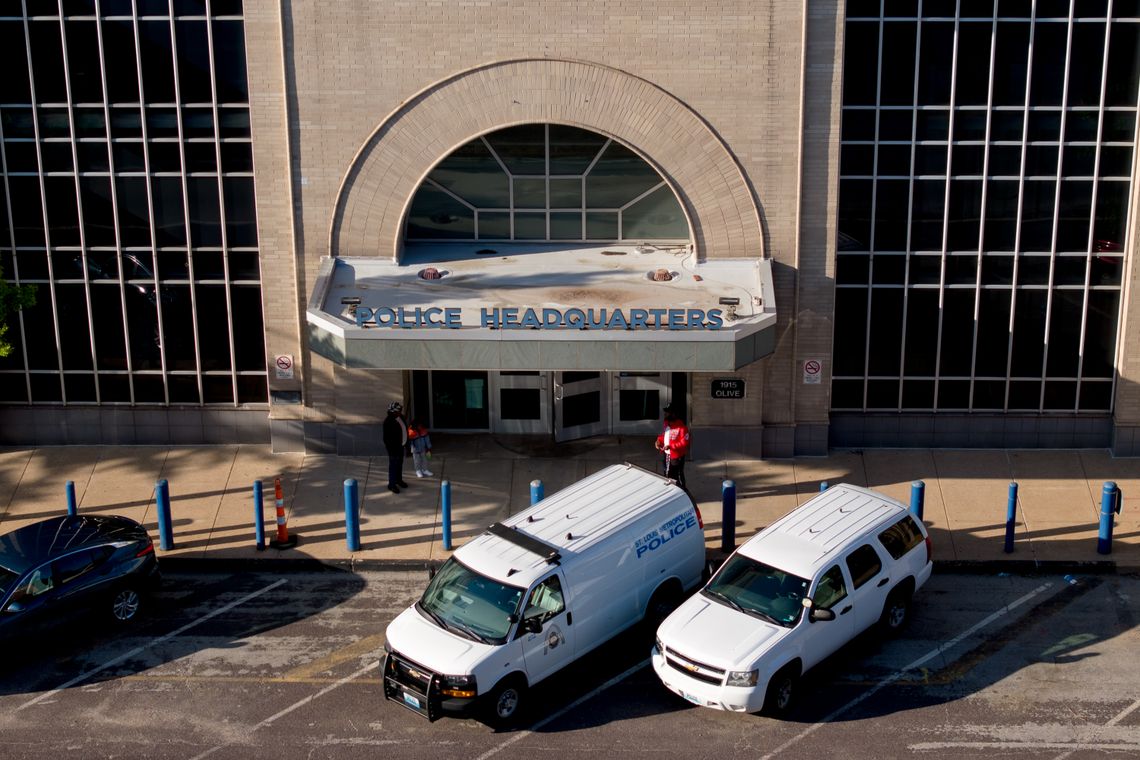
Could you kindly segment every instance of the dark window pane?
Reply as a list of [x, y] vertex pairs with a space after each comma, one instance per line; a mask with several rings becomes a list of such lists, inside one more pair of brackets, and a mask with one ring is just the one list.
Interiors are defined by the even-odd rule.
[[73, 172], [74, 169], [71, 144], [64, 142], [42, 142], [40, 146], [42, 163], [44, 172]]
[[226, 300], [226, 289], [224, 285], [197, 285], [195, 290], [197, 300], [196, 311], [198, 319], [198, 338], [203, 370], [227, 370], [231, 368], [228, 311]]
[[465, 144], [442, 160], [432, 171], [429, 176], [433, 181], [474, 206], [482, 208], [509, 208], [510, 202], [508, 178], [481, 138]]
[[86, 176], [79, 178], [82, 202], [84, 230], [87, 246], [109, 246], [115, 244], [115, 230], [111, 191], [110, 178]]
[[130, 402], [130, 387], [128, 377], [124, 375], [111, 375], [101, 374], [97, 377], [101, 401], [105, 403], [114, 402]]
[[1120, 292], [1116, 290], [1090, 290], [1083, 354], [1082, 377], [1087, 377], [1112, 379], [1113, 373], [1119, 315]]
[[865, 254], [849, 254], [836, 257], [836, 284], [867, 284], [869, 276], [869, 256]]
[[200, 403], [200, 396], [196, 376], [188, 375], [168, 375], [168, 384], [170, 403], [174, 404], [181, 403], [196, 404]]
[[1021, 172], [1021, 163], [1022, 145], [991, 145], [989, 152], [988, 176], [1018, 176]]
[[50, 20], [36, 20], [29, 23], [29, 36], [32, 55], [32, 69], [37, 101], [42, 102], [66, 102], [67, 98], [59, 22]]
[[79, 245], [80, 241], [78, 211], [75, 180], [73, 177], [44, 177], [44, 186], [49, 219], [51, 244], [67, 246]]
[[[164, 348], [167, 370], [196, 370], [196, 362], [194, 354], [195, 340], [191, 310], [192, 306], [190, 296], [189, 285], [161, 285]], [[203, 350], [208, 350], [208, 346], [203, 346]]]
[[918, 101], [919, 105], [949, 105], [953, 52], [953, 43], [954, 27], [953, 23], [941, 22], [934, 23], [924, 22], [921, 28], [921, 46], [919, 72]]
[[917, 140], [943, 141], [948, 139], [949, 129], [949, 112], [942, 110], [930, 111], [918, 111], [917, 120]]
[[848, 22], [846, 26], [843, 78], [843, 105], [874, 105], [876, 95], [875, 88], [877, 79], [878, 45], [878, 22]]
[[906, 242], [908, 181], [904, 180], [878, 180], [876, 188], [876, 214], [874, 240], [874, 249], [879, 251], [896, 250], [905, 250]]
[[863, 409], [863, 391], [864, 383], [863, 379], [853, 380], [847, 380], [837, 379], [832, 381], [832, 409]]
[[1009, 396], [1008, 407], [1009, 411], [1017, 411], [1024, 410], [1037, 411], [1040, 407], [1040, 397], [1042, 385], [1041, 380], [1035, 381], [1010, 381], [1009, 386]]
[[150, 246], [150, 214], [147, 193], [147, 181], [145, 177], [116, 177], [116, 185], [119, 215], [119, 227], [122, 246]]
[[878, 175], [883, 176], [892, 176], [909, 177], [911, 173], [911, 144], [900, 145], [892, 144], [879, 145], [878, 160]]
[[130, 339], [130, 350], [134, 369], [161, 369], [159, 350], [160, 339], [158, 325], [155, 289], [153, 284], [133, 284], [126, 287], [125, 291], [127, 307], [127, 322]]
[[154, 177], [152, 181], [152, 192], [154, 207], [154, 220], [156, 241], [158, 246], [181, 246], [186, 244], [185, 214], [183, 206], [182, 181], [179, 177]]
[[1043, 290], [1019, 290], [1016, 294], [1011, 372], [1012, 377], [1041, 377], [1045, 332], [1045, 318], [1047, 293]]
[[60, 328], [60, 336], [62, 347], [63, 369], [68, 370], [89, 370], [93, 368], [92, 359], [92, 352], [85, 287], [81, 284], [56, 284], [56, 305]]
[[882, 67], [880, 101], [881, 105], [908, 105], [914, 101], [914, 82], [916, 27], [915, 21], [887, 22], [883, 23]]
[[116, 172], [140, 172], [145, 171], [145, 160], [142, 142], [129, 141], [131, 142], [112, 142], [112, 154]]
[[898, 376], [900, 370], [903, 306], [903, 289], [879, 289], [871, 290], [872, 296], [868, 369], [870, 375]]
[[1098, 185], [1094, 229], [1097, 248], [1103, 250], [1121, 250], [1124, 239], [1127, 214], [1128, 183], [1118, 182], [1102, 182]]
[[17, 108], [9, 107], [0, 112], [4, 131], [5, 140], [22, 139], [31, 139], [35, 137], [35, 124], [32, 108]]
[[0, 102], [9, 103], [31, 103], [23, 21], [19, 18], [14, 19], [0, 20], [0, 71], [4, 71], [4, 76], [0, 78]]
[[1026, 148], [1025, 171], [1026, 176], [1057, 176], [1057, 169], [1058, 147], [1054, 145], [1031, 145]]
[[536, 420], [541, 418], [541, 390], [535, 389], [503, 388], [500, 392], [499, 410], [501, 419], [522, 420]]
[[251, 130], [249, 108], [220, 108], [218, 118], [218, 136], [225, 139], [236, 138], [251, 138]]
[[[46, 252], [42, 250], [22, 250], [15, 253], [18, 266], [18, 272], [20, 279], [24, 281], [33, 280], [44, 280], [48, 279]], [[45, 297], [46, 290], [40, 294], [40, 298]], [[16, 274], [15, 269], [12, 274]]]
[[267, 381], [265, 375], [252, 376], [248, 375], [242, 375], [237, 377], [238, 404], [266, 403], [268, 399]]
[[119, 259], [117, 253], [109, 251], [90, 251], [87, 255], [87, 264], [89, 279], [94, 282], [112, 280], [118, 281], [119, 271]]
[[98, 45], [96, 21], [92, 20], [77, 21], [69, 20], [66, 24], [66, 40], [68, 52], [70, 84], [73, 102], [91, 102], [98, 103], [103, 101], [102, 78], [102, 65]]
[[836, 288], [836, 314], [833, 345], [834, 357], [834, 371], [836, 375], [864, 375], [866, 343], [867, 307], [868, 290], [862, 288]]
[[1022, 200], [1021, 241], [1021, 251], [1049, 251], [1051, 246], [1053, 223], [1054, 195], [1056, 186], [1054, 181], [1025, 181]]
[[954, 140], [959, 141], [981, 141], [985, 139], [986, 129], [986, 111], [973, 109], [971, 110], [956, 110], [954, 117]]
[[447, 371], [432, 371], [431, 376], [432, 383], [433, 423], [438, 428], [471, 429], [484, 429], [488, 428], [487, 393], [487, 376], [485, 372]]
[[981, 285], [1011, 285], [1013, 281], [1013, 270], [1015, 258], [1011, 255], [991, 254], [987, 253], [982, 260], [982, 270]]
[[32, 402], [58, 402], [62, 401], [62, 391], [60, 381], [60, 376], [57, 374], [39, 375], [31, 375], [31, 380]]
[[957, 64], [956, 105], [982, 105], [987, 102], [989, 83], [989, 70], [992, 35], [992, 22], [961, 22], [959, 26], [958, 59]]
[[1048, 254], [1042, 255], [1027, 254], [1019, 258], [1017, 280], [1019, 285], [1048, 285], [1049, 281], [1051, 258]]
[[950, 198], [947, 222], [947, 250], [977, 250], [979, 243], [979, 237], [982, 185], [981, 180], [952, 180], [950, 188]]
[[8, 178], [14, 238], [17, 246], [44, 246], [44, 233], [39, 181], [37, 177], [9, 176]]
[[1022, 105], [1025, 101], [1026, 79], [1028, 68], [1029, 25], [1025, 23], [998, 22], [995, 53], [993, 105]]
[[854, 110], [844, 109], [843, 114], [841, 132], [842, 141], [861, 140], [873, 140], [876, 134], [875, 111], [871, 110]]
[[938, 331], [939, 295], [938, 290], [928, 289], [912, 289], [908, 292], [906, 322], [906, 332], [904, 374], [911, 376], [918, 375], [929, 376], [935, 374], [935, 361]]
[[1109, 106], [1136, 106], [1137, 92], [1140, 82], [1140, 24], [1124, 23], [1115, 23], [1111, 26], [1109, 40], [1108, 71], [1106, 83], [1105, 104]]
[[991, 180], [988, 185], [986, 203], [986, 220], [984, 232], [984, 249], [988, 251], [1014, 251], [1017, 225], [1018, 182]]
[[894, 410], [898, 408], [899, 402], [899, 380], [867, 380], [867, 399], [866, 404], [868, 409], [885, 409]]
[[1067, 181], [1062, 183], [1057, 234], [1057, 251], [1088, 251], [1092, 196], [1092, 183], [1085, 181]]
[[[587, 208], [616, 208], [624, 205], [661, 182], [660, 176], [644, 161], [632, 151], [616, 143], [610, 143], [586, 177], [585, 189]], [[531, 173], [533, 167], [528, 158], [526, 163], [521, 165]]]
[[191, 242], [192, 246], [221, 246], [221, 227], [217, 179], [210, 177], [191, 177], [186, 180], [189, 203]]
[[942, 256], [938, 254], [922, 254], [910, 256], [909, 283], [913, 285], [936, 285], [940, 283], [942, 270]]
[[919, 175], [946, 175], [947, 145], [916, 145], [915, 150], [915, 159], [914, 174]]
[[1081, 23], [1073, 25], [1072, 44], [1069, 67], [1069, 81], [1067, 100], [1069, 106], [1096, 106], [1100, 103], [1101, 71], [1104, 64], [1105, 23]]
[[163, 250], [158, 253], [157, 259], [158, 273], [159, 278], [163, 280], [178, 279], [187, 279], [189, 275], [188, 259], [186, 251], [168, 250]]
[[204, 403], [211, 404], [223, 403], [232, 404], [234, 400], [232, 378], [227, 375], [222, 376], [208, 375], [202, 378], [203, 387]]
[[182, 112], [184, 136], [188, 139], [207, 138], [214, 138], [216, 134], [214, 116], [212, 108], [194, 107], [184, 107]]
[[962, 145], [958, 144], [951, 147], [951, 172], [955, 175], [979, 175], [983, 173], [985, 154], [985, 145]]
[[605, 143], [605, 138], [601, 135], [573, 127], [551, 124], [549, 128], [550, 154], [550, 173], [554, 175], [565, 174], [583, 174]]
[[906, 256], [902, 254], [879, 254], [874, 257], [872, 283], [878, 285], [901, 285], [905, 283], [906, 265]]
[[840, 233], [847, 236], [858, 244], [860, 248], [865, 250], [870, 243], [871, 237], [870, 233], [871, 205], [873, 184], [871, 180], [840, 180], [840, 199], [838, 225]]
[[143, 81], [143, 90], [146, 103], [170, 103], [175, 101], [174, 75], [170, 21], [158, 20], [139, 21], [138, 27], [141, 50]]
[[444, 192], [426, 183], [417, 190], [409, 210], [406, 236], [410, 238], [429, 238], [472, 239], [474, 235], [474, 214], [470, 209]]
[[902, 409], [932, 409], [934, 405], [934, 394], [935, 382], [926, 380], [903, 380]]
[[136, 403], [163, 404], [166, 400], [163, 378], [161, 375], [141, 375], [135, 374], [132, 379]]
[[256, 281], [260, 279], [259, 255], [255, 252], [231, 252], [229, 254], [229, 272], [232, 280], [249, 280]]
[[1067, 23], [1039, 22], [1035, 24], [1033, 47], [1033, 57], [1030, 95], [1030, 106], [1061, 105], [1065, 70], [1064, 71], [1067, 47]]
[[93, 374], [73, 375], [73, 374], [64, 375], [64, 383], [67, 403], [91, 403], [96, 401], [95, 386], [95, 378]]
[[914, 111], [910, 109], [903, 110], [879, 110], [879, 139], [889, 141], [908, 141], [912, 139], [912, 133], [914, 126]]
[[1104, 113], [1103, 117], [1104, 121], [1102, 133], [1104, 142], [1132, 142], [1135, 126], [1135, 113], [1114, 111]]
[[974, 332], [974, 320], [973, 316], [975, 295], [973, 290], [954, 290], [945, 290], [942, 318], [940, 360], [940, 376], [966, 376], [970, 375]]
[[209, 103], [212, 99], [207, 22], [203, 21], [176, 21], [175, 28], [180, 96], [182, 103], [204, 102]]
[[938, 385], [938, 396], [937, 407], [941, 410], [948, 410], [952, 409], [963, 410], [968, 409], [970, 385], [969, 381], [963, 380], [941, 380]]
[[973, 254], [953, 254], [946, 257], [945, 283], [952, 285], [973, 285], [977, 279], [977, 256]]
[[[40, 286], [37, 291], [36, 304], [21, 311], [25, 334], [25, 344], [29, 369], [59, 370], [59, 363], [54, 326], [55, 322], [50, 291], [46, 286]], [[33, 386], [38, 383], [33, 377]]]
[[1095, 146], [1085, 146], [1065, 145], [1062, 155], [1062, 176], [1067, 177], [1093, 176], [1095, 168], [1096, 150]]
[[250, 143], [242, 143], [224, 142], [221, 146], [221, 171], [226, 172], [252, 172], [252, 148]]
[[1080, 332], [1084, 305], [1082, 290], [1054, 290], [1051, 309], [1046, 374], [1055, 377], [1077, 377], [1080, 345]]
[[94, 142], [79, 142], [77, 149], [79, 170], [89, 172], [105, 172], [110, 170], [110, 160], [108, 150], [108, 144], [104, 141], [96, 141]]
[[[249, 98], [246, 71], [243, 23], [239, 21], [220, 21], [216, 20], [212, 22], [214, 47], [217, 96], [218, 101], [224, 103], [249, 103]], [[219, 13], [216, 6], [215, 13]]]
[[148, 147], [151, 171], [157, 173], [179, 173], [183, 170], [179, 144], [175, 142], [151, 142]]
[[110, 102], [115, 103], [137, 103], [140, 99], [133, 23], [129, 20], [102, 20], [106, 76]]
[[1054, 286], [1069, 285], [1078, 285], [1083, 286], [1088, 268], [1088, 258], [1083, 255], [1058, 255], [1054, 261], [1054, 267], [1053, 282]]
[[976, 380], [974, 384], [973, 397], [973, 409], [998, 411], [1003, 409], [1005, 396], [1005, 381], [988, 381]]
[[231, 286], [235, 356], [238, 370], [264, 370], [266, 362], [262, 314], [261, 291], [259, 286], [240, 286]]
[[872, 175], [874, 167], [874, 149], [872, 145], [850, 144], [841, 145], [840, 164], [840, 175]]
[[221, 280], [225, 279], [224, 260], [224, 255], [222, 251], [195, 250], [193, 256], [195, 280]]
[[152, 140], [158, 138], [179, 138], [177, 118], [177, 109], [172, 107], [164, 107], [150, 106], [145, 109], [145, 116], [147, 131], [147, 137]]
[[983, 289], [980, 294], [977, 348], [975, 370], [976, 375], [1002, 377], [1006, 375], [1009, 344], [1009, 332], [1011, 291]]
[[[225, 200], [227, 243], [232, 246], [256, 246], [257, 242], [254, 190], [253, 177], [226, 177], [222, 180]], [[670, 199], [676, 203], [670, 193]]]
[[1045, 381], [1045, 388], [1043, 406], [1043, 411], [1062, 411], [1073, 410], [1076, 405], [1076, 397], [1077, 383], [1073, 381], [1064, 382], [1054, 381]]
[[1129, 176], [1132, 160], [1132, 146], [1103, 146], [1101, 150], [1101, 157], [1099, 171], [1100, 177], [1118, 177], [1123, 178]]
[[1110, 411], [1112, 407], [1112, 382], [1081, 382], [1079, 394], [1079, 411]]
[[11, 403], [27, 403], [28, 399], [27, 383], [24, 373], [18, 373], [0, 372], [0, 402]]

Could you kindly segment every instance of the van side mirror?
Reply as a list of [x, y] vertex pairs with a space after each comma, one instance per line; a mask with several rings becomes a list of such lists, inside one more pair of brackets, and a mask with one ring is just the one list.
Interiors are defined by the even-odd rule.
[[829, 621], [834, 620], [836, 616], [835, 612], [831, 609], [811, 608], [809, 615], [810, 622]]

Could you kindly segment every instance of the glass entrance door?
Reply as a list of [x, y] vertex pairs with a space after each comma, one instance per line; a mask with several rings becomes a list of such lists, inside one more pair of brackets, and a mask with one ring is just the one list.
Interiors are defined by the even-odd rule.
[[493, 432], [512, 434], [549, 434], [551, 427], [550, 410], [549, 373], [534, 371], [491, 373], [491, 393], [496, 402], [493, 406], [492, 427]]
[[653, 373], [621, 372], [612, 374], [612, 408], [615, 414], [610, 428], [613, 434], [636, 435], [656, 435], [661, 432], [664, 406], [671, 402], [671, 373]]
[[603, 372], [575, 372], [554, 372], [554, 407], [555, 413], [554, 436], [556, 441], [566, 441], [610, 432], [610, 374]]

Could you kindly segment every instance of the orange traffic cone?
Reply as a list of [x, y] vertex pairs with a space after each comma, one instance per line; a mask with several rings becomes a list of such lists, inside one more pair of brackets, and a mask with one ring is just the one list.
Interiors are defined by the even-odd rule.
[[278, 549], [284, 549], [291, 548], [297, 545], [298, 539], [296, 535], [290, 536], [287, 527], [287, 521], [284, 504], [283, 491], [280, 478], [275, 478], [275, 485], [276, 514], [277, 530], [277, 535], [276, 539], [269, 542], [271, 547]]

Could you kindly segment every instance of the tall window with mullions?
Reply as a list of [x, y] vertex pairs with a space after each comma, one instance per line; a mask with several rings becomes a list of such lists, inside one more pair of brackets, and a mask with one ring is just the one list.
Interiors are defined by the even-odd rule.
[[1133, 0], [851, 0], [846, 7], [832, 407], [838, 411], [1074, 412], [1111, 412], [1124, 264], [1124, 242], [1131, 202], [1140, 73], [1140, 4]]
[[190, 405], [237, 405], [266, 403], [267, 384], [241, 0], [18, 0], [0, 5], [0, 219], [0, 266], [6, 279], [36, 287], [37, 304], [9, 320], [13, 353], [0, 361], [0, 403]]

